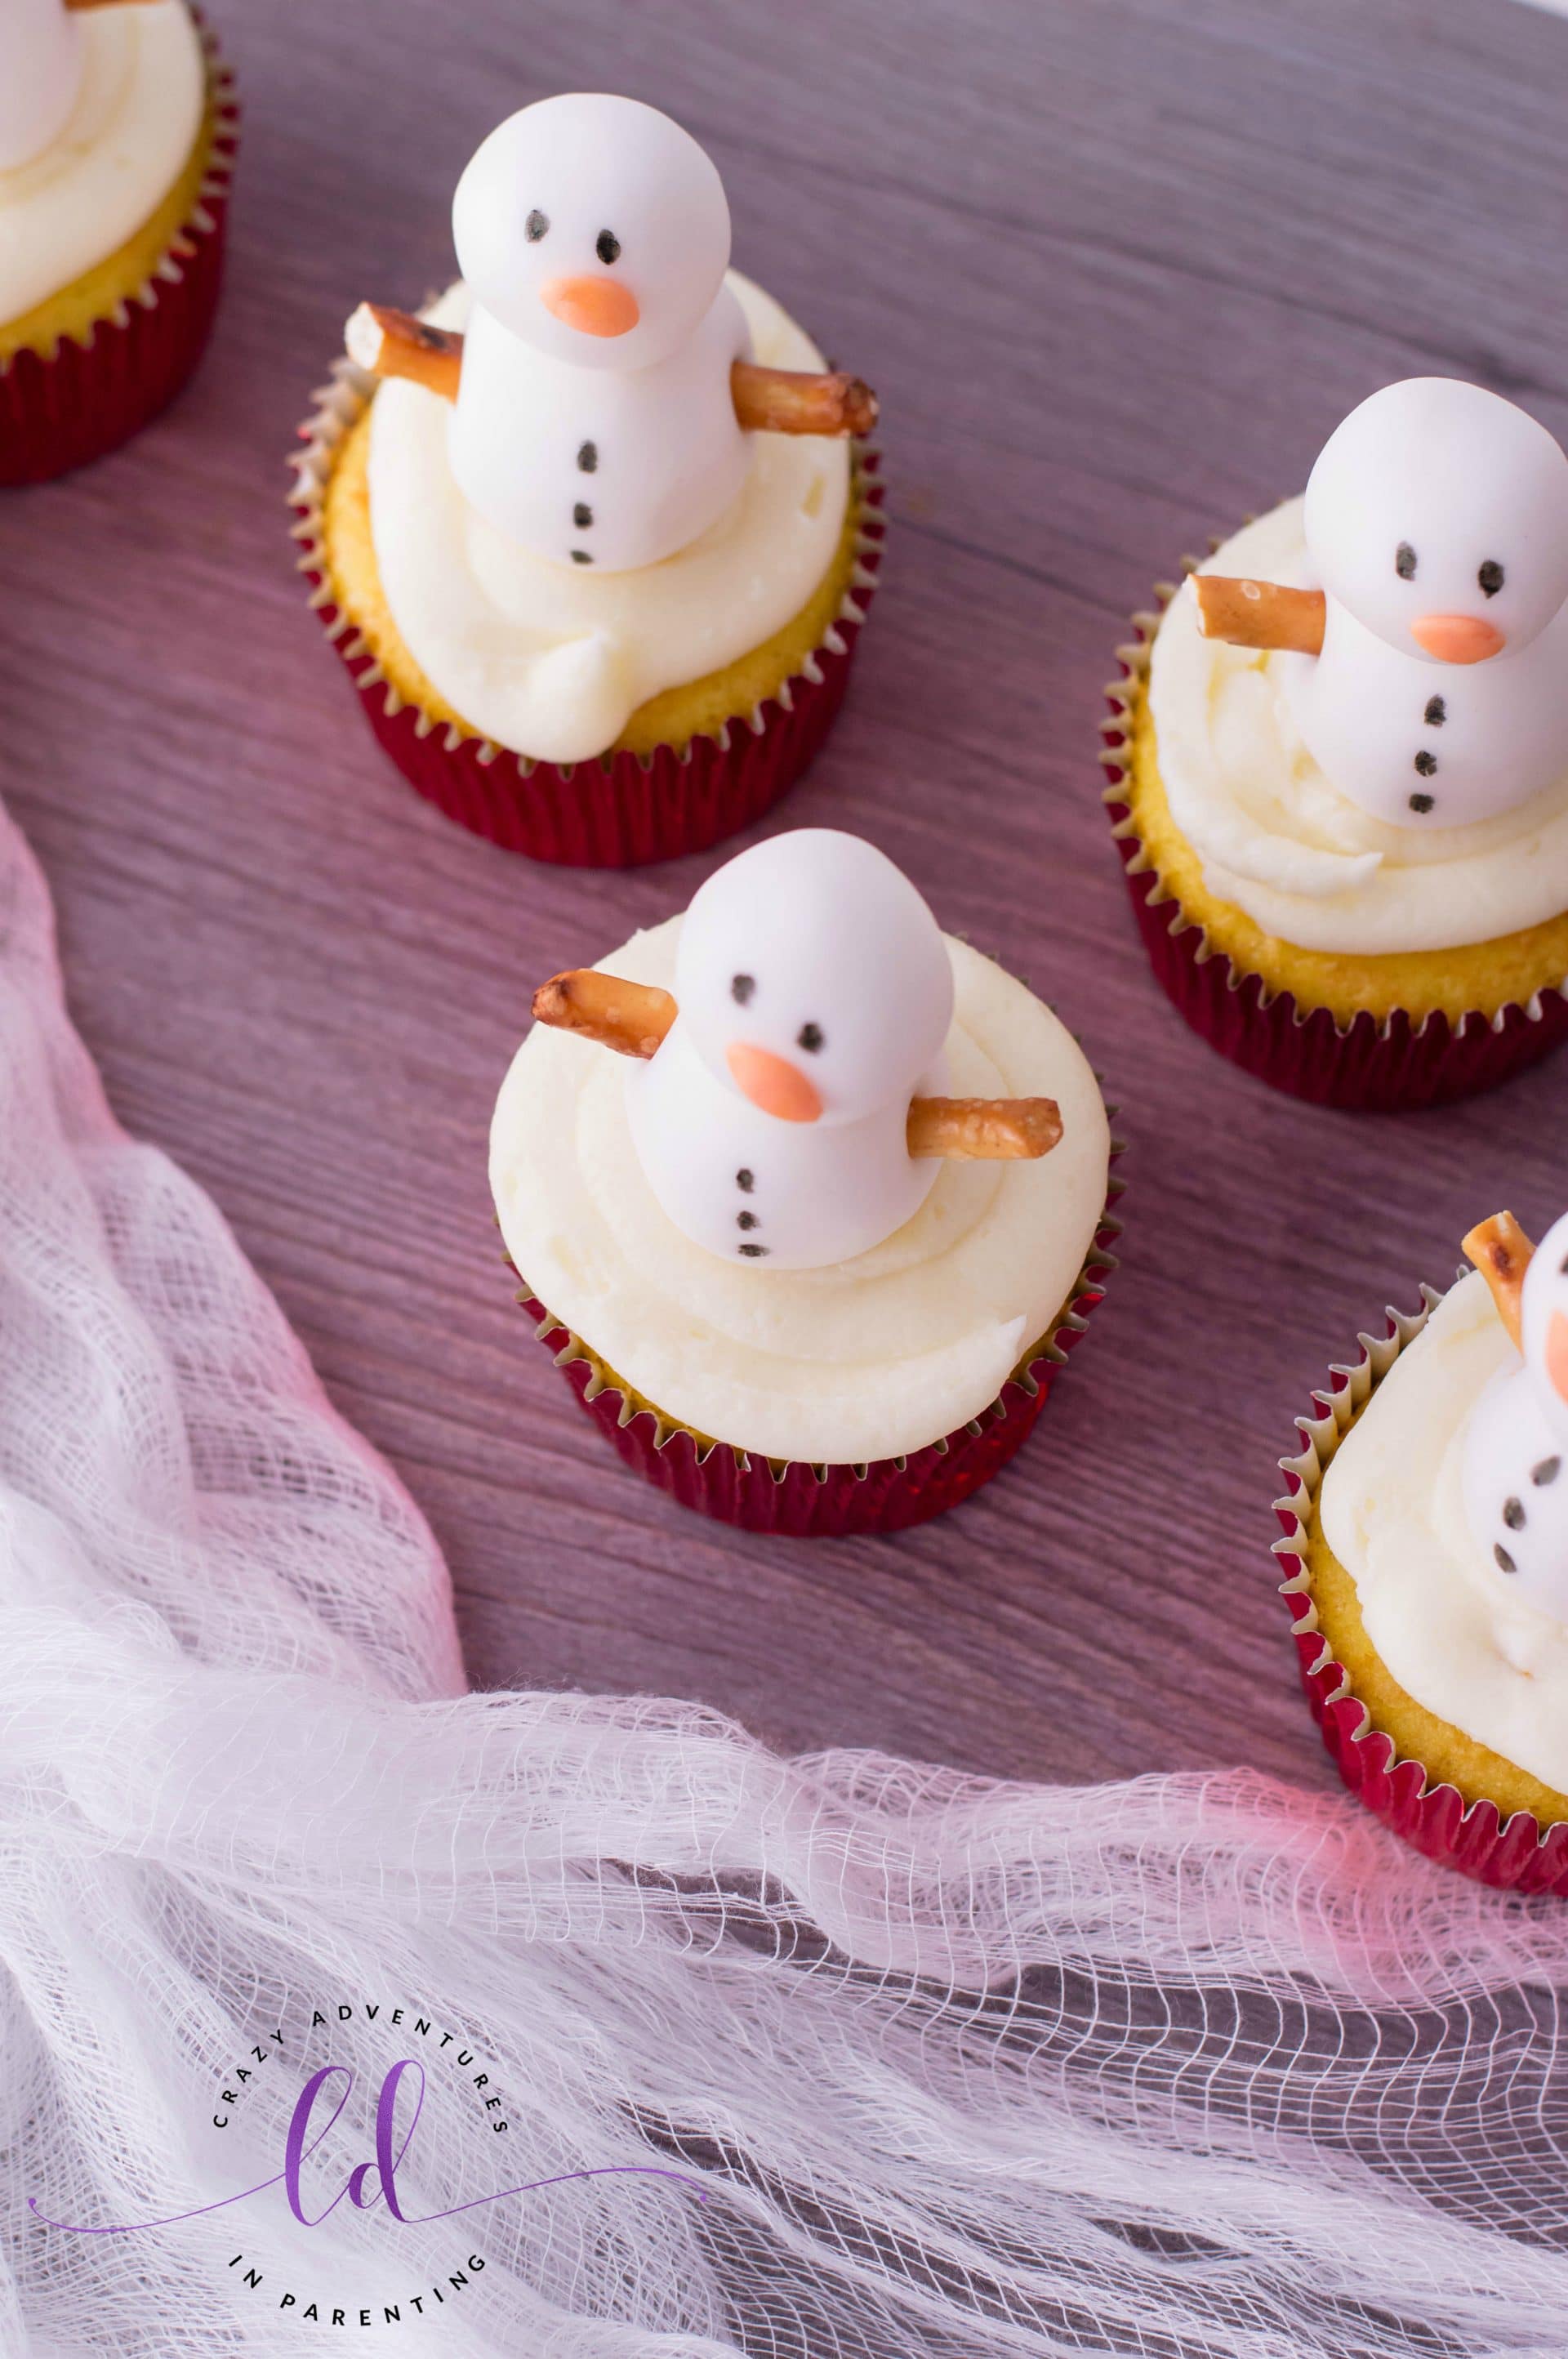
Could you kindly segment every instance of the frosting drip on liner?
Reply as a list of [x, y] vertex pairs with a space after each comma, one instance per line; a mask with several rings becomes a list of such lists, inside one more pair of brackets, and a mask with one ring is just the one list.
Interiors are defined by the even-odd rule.
[[[752, 463], [738, 500], [691, 546], [655, 565], [620, 574], [564, 568], [512, 542], [470, 507], [456, 485], [448, 457], [449, 406], [411, 383], [384, 383], [373, 403], [369, 472], [372, 527], [378, 570], [391, 613], [410, 654], [441, 695], [478, 733], [521, 755], [565, 764], [588, 759], [612, 747], [635, 709], [655, 695], [729, 665], [767, 640], [806, 605], [834, 561], [849, 498], [850, 454], [847, 441], [770, 434], [753, 436]], [[820, 370], [823, 356], [773, 299], [738, 274], [730, 274], [761, 363], [791, 369]], [[456, 286], [427, 312], [437, 324], [461, 329], [470, 310], [466, 288]]]
[[1416, 1701], [1559, 1790], [1568, 1791], [1568, 1626], [1512, 1587], [1472, 1530], [1465, 1502], [1465, 1446], [1472, 1414], [1495, 1376], [1519, 1364], [1480, 1273], [1461, 1278], [1383, 1378], [1326, 1469], [1319, 1500], [1324, 1538], [1355, 1582], [1368, 1633], [1390, 1672]]
[[[963, 1096], [1051, 1095], [1060, 1103], [1065, 1136], [1039, 1162], [944, 1162], [919, 1212], [884, 1244], [839, 1266], [788, 1272], [722, 1259], [684, 1237], [660, 1209], [637, 1164], [627, 1119], [624, 1061], [574, 1036], [537, 1025], [522, 1044], [500, 1094], [492, 1132], [491, 1180], [507, 1250], [534, 1291], [641, 1394], [680, 1420], [763, 1457], [854, 1463], [916, 1451], [960, 1426], [993, 1401], [1023, 1353], [1047, 1330], [1068, 1299], [1104, 1212], [1109, 1153], [1108, 1124], [1090, 1065], [1059, 1020], [1022, 985], [967, 945], [945, 937], [953, 969], [957, 1008], [946, 1047], [951, 1091]], [[671, 988], [682, 919], [676, 918], [611, 954], [601, 968], [633, 981]]]
[[81, 77], [74, 105], [59, 136], [31, 162], [0, 175], [0, 321], [17, 319], [107, 258], [142, 226], [177, 180], [200, 135], [204, 103], [205, 75], [199, 33], [183, 0], [149, 0], [149, 5], [89, 10], [81, 16]]
[[[1259, 653], [1203, 638], [1190, 598], [1177, 596], [1162, 617], [1151, 657], [1150, 698], [1160, 769], [1173, 818], [1198, 853], [1208, 887], [1280, 940], [1325, 952], [1369, 955], [1454, 948], [1492, 939], [1550, 919], [1568, 908], [1568, 774], [1560, 784], [1495, 819], [1462, 827], [1418, 831], [1380, 822], [1335, 788], [1307, 751], [1290, 712], [1285, 688], [1289, 667], [1311, 665], [1312, 657]], [[1202, 570], [1306, 586], [1307, 571], [1299, 498], [1285, 503], [1231, 538]]]

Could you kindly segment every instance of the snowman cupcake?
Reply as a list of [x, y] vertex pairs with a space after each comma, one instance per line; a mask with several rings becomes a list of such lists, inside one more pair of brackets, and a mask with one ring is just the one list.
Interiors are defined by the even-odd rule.
[[788, 786], [820, 745], [842, 693], [877, 561], [877, 491], [857, 446], [877, 410], [860, 381], [828, 373], [804, 332], [762, 290], [729, 270], [730, 222], [720, 177], [699, 146], [665, 116], [628, 98], [578, 94], [526, 107], [487, 138], [461, 178], [453, 208], [454, 239], [464, 277], [419, 318], [364, 304], [348, 323], [350, 359], [308, 428], [294, 505], [315, 603], [383, 745], [417, 789], [477, 832], [539, 858], [594, 865], [624, 865], [697, 850], [752, 821]]
[[208, 336], [218, 295], [228, 189], [238, 125], [228, 78], [204, 29], [182, 0], [5, 0], [0, 8], [0, 484], [38, 483], [112, 450], [170, 401], [196, 364]]
[[1535, 1252], [1510, 1214], [1484, 1223], [1464, 1241], [1476, 1269], [1411, 1318], [1391, 1311], [1386, 1338], [1363, 1338], [1360, 1364], [1333, 1371], [1334, 1389], [1301, 1424], [1304, 1451], [1282, 1464], [1292, 1487], [1277, 1509], [1287, 1537], [1278, 1544], [1304, 1683], [1329, 1748], [1349, 1787], [1417, 1847], [1490, 1883], [1568, 1894], [1568, 1216], [1559, 1220]]
[[627, 942], [601, 966], [556, 977], [535, 995], [535, 1020], [502, 1089], [492, 1130], [491, 1177], [503, 1237], [541, 1338], [624, 1459], [685, 1504], [751, 1528], [813, 1535], [900, 1528], [961, 1501], [1014, 1453], [1111, 1267], [1108, 1119], [1090, 1066], [1053, 1013], [984, 956], [941, 933], [925, 904], [892, 863], [860, 838], [806, 830], [756, 844], [711, 875], [686, 913]]
[[1121, 651], [1130, 679], [1113, 692], [1109, 803], [1144, 940], [1161, 981], [1189, 1023], [1251, 1072], [1317, 1102], [1372, 1108], [1431, 1103], [1491, 1085], [1542, 1055], [1568, 1033], [1568, 461], [1541, 426], [1499, 397], [1448, 379], [1418, 379], [1384, 388], [1350, 415], [1325, 446], [1305, 492], [1237, 533], [1167, 605], [1149, 644]]

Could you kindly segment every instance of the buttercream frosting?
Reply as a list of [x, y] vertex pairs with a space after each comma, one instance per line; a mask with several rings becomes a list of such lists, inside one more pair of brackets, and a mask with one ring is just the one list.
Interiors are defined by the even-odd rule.
[[61, 131], [43, 152], [20, 168], [0, 173], [0, 321], [16, 320], [103, 261], [139, 230], [178, 178], [199, 136], [205, 101], [205, 75], [200, 36], [184, 0], [143, 0], [143, 4], [91, 10], [81, 15], [81, 74], [76, 100]]
[[1473, 1530], [1464, 1504], [1465, 1442], [1471, 1417], [1494, 1377], [1520, 1364], [1481, 1274], [1475, 1271], [1460, 1280], [1392, 1364], [1339, 1446], [1323, 1479], [1319, 1510], [1324, 1538], [1354, 1582], [1368, 1636], [1390, 1673], [1417, 1702], [1558, 1790], [1568, 1791], [1568, 1626], [1512, 1586]]
[[[1314, 658], [1287, 652], [1255, 652], [1203, 637], [1190, 597], [1173, 599], [1159, 625], [1151, 657], [1150, 700], [1160, 769], [1173, 817], [1199, 856], [1206, 886], [1272, 935], [1303, 949], [1361, 955], [1440, 950], [1487, 940], [1553, 918], [1568, 908], [1568, 777], [1498, 817], [1464, 826], [1419, 831], [1379, 821], [1334, 787], [1307, 750], [1289, 710], [1289, 671]], [[1300, 498], [1274, 509], [1226, 541], [1204, 571], [1310, 587]]]
[[[1070, 1296], [1104, 1212], [1109, 1148], [1107, 1115], [1090, 1067], [1062, 1023], [1022, 985], [968, 946], [946, 937], [957, 1008], [946, 1046], [951, 1093], [976, 1096], [1051, 1095], [1061, 1107], [1064, 1137], [1044, 1159], [1000, 1163], [946, 1161], [918, 1212], [885, 1243], [837, 1266], [780, 1271], [717, 1256], [684, 1235], [660, 1208], [638, 1166], [628, 1125], [624, 1060], [569, 1033], [536, 1025], [522, 1044], [500, 1093], [492, 1132], [491, 1180], [507, 1252], [537, 1296], [645, 1399], [699, 1431], [770, 1459], [856, 1463], [913, 1451], [958, 1428], [990, 1404], [1024, 1353], [1049, 1330]], [[681, 918], [633, 937], [600, 966], [647, 985], [672, 986]]]
[[[846, 440], [758, 433], [740, 496], [697, 540], [659, 563], [622, 573], [568, 569], [510, 540], [462, 498], [449, 460], [449, 405], [416, 385], [395, 381], [381, 385], [373, 405], [369, 472], [372, 531], [382, 585], [399, 633], [417, 665], [449, 705], [483, 736], [523, 756], [566, 764], [589, 758], [612, 746], [635, 710], [654, 695], [727, 666], [767, 640], [807, 603], [832, 565], [849, 498], [850, 454]], [[762, 364], [795, 370], [821, 370], [823, 356], [775, 301], [739, 274], [729, 274]], [[459, 283], [427, 311], [437, 325], [462, 329], [469, 313], [468, 291]]]

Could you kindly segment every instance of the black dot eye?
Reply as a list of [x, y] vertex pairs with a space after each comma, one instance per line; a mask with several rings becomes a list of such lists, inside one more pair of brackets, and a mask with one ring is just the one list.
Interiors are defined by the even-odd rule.
[[806, 1022], [797, 1035], [797, 1045], [808, 1053], [815, 1053], [820, 1050], [824, 1044], [824, 1035], [819, 1026], [814, 1022]]
[[1409, 542], [1401, 541], [1397, 548], [1394, 569], [1400, 579], [1410, 581], [1415, 578], [1417, 564], [1416, 553]]
[[730, 990], [733, 1000], [742, 1006], [749, 1004], [755, 993], [755, 980], [751, 974], [738, 973], [732, 977]]
[[1496, 560], [1487, 560], [1478, 568], [1477, 578], [1478, 586], [1488, 599], [1498, 593], [1504, 584], [1505, 575], [1503, 566]]
[[607, 266], [612, 266], [618, 259], [622, 250], [620, 242], [611, 231], [606, 229], [600, 231], [596, 241], [596, 251], [600, 261]]
[[548, 217], [541, 211], [535, 209], [528, 213], [525, 223], [525, 237], [529, 243], [537, 243], [545, 237], [550, 226]]

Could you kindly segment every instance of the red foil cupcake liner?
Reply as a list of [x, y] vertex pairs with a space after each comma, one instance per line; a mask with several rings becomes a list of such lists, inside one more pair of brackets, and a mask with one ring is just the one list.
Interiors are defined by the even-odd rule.
[[193, 209], [144, 286], [93, 325], [87, 343], [64, 336], [50, 358], [26, 348], [0, 364], [0, 485], [16, 486], [48, 481], [116, 449], [167, 407], [192, 374], [209, 340], [221, 287], [230, 187], [238, 142], [239, 115], [230, 74], [200, 13], [193, 10], [205, 50], [211, 125], [207, 169]]
[[1039, 1418], [1058, 1373], [1086, 1332], [1088, 1318], [1104, 1298], [1122, 1224], [1110, 1209], [1123, 1186], [1113, 1177], [1108, 1206], [1069, 1303], [1054, 1329], [978, 1418], [919, 1451], [859, 1465], [768, 1461], [721, 1442], [704, 1446], [693, 1432], [621, 1388], [594, 1352], [525, 1288], [517, 1298], [577, 1398], [628, 1466], [682, 1505], [743, 1529], [797, 1538], [827, 1538], [901, 1530], [933, 1518], [969, 1497], [1015, 1454]]
[[1290, 1487], [1274, 1507], [1284, 1536], [1273, 1548], [1285, 1577], [1278, 1592], [1290, 1612], [1302, 1682], [1323, 1740], [1346, 1788], [1393, 1831], [1424, 1855], [1488, 1885], [1529, 1894], [1568, 1895], [1568, 1821], [1555, 1822], [1544, 1831], [1530, 1812], [1516, 1812], [1505, 1821], [1491, 1800], [1466, 1802], [1453, 1784], [1434, 1783], [1420, 1761], [1400, 1755], [1392, 1737], [1376, 1729], [1321, 1632], [1310, 1589], [1306, 1538], [1310, 1516], [1327, 1464], [1346, 1430], [1403, 1349], [1419, 1335], [1442, 1296], [1423, 1286], [1422, 1311], [1411, 1316], [1389, 1308], [1385, 1335], [1357, 1337], [1362, 1357], [1354, 1364], [1331, 1367], [1328, 1391], [1313, 1395], [1314, 1415], [1296, 1420], [1303, 1448], [1279, 1463]]
[[1112, 713], [1101, 758], [1109, 780], [1104, 792], [1140, 933], [1155, 976], [1191, 1028], [1244, 1071], [1284, 1092], [1315, 1103], [1358, 1111], [1415, 1110], [1476, 1094], [1509, 1080], [1568, 1039], [1568, 999], [1560, 989], [1542, 990], [1527, 1004], [1467, 1014], [1455, 1025], [1438, 1013], [1415, 1023], [1401, 1010], [1382, 1020], [1364, 1011], [1346, 1027], [1324, 1006], [1303, 1008], [1290, 992], [1273, 993], [1260, 976], [1238, 968], [1226, 953], [1211, 949], [1205, 929], [1166, 887], [1139, 833], [1128, 797], [1132, 758], [1131, 723], [1136, 702], [1146, 690], [1151, 643], [1158, 614], [1135, 615], [1139, 641], [1117, 650], [1125, 678], [1106, 690]]
[[375, 739], [409, 784], [452, 820], [504, 848], [546, 863], [597, 868], [628, 868], [703, 851], [758, 820], [802, 774], [824, 742], [842, 700], [861, 627], [874, 594], [883, 530], [878, 453], [858, 452], [859, 537], [854, 567], [838, 617], [803, 668], [748, 717], [732, 721], [716, 736], [699, 735], [683, 751], [662, 745], [650, 756], [612, 753], [573, 766], [534, 761], [432, 717], [397, 692], [354, 622], [330, 598], [321, 526], [322, 499], [340, 445], [369, 401], [374, 382], [343, 361], [300, 434], [306, 445], [290, 500], [312, 604], [354, 686]]

